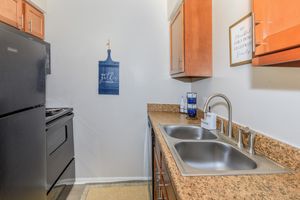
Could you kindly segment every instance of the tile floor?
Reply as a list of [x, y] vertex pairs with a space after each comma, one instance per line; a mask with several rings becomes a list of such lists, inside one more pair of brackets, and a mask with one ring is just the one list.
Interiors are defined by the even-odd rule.
[[125, 182], [121, 183], [98, 184], [80, 185], [74, 185], [72, 189], [68, 195], [64, 190], [58, 199], [59, 200], [99, 200], [103, 199], [108, 200], [145, 200], [149, 200], [148, 186], [147, 182]]

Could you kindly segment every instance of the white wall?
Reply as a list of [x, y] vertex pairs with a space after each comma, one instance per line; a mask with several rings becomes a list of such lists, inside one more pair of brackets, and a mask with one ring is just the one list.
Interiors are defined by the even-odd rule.
[[[47, 80], [47, 106], [74, 106], [75, 114], [74, 129], [75, 135], [76, 173], [81, 181], [88, 177], [90, 181], [113, 180], [129, 177], [144, 177], [144, 172], [144, 141], [146, 125], [146, 102], [171, 103], [178, 103], [182, 94], [191, 90], [191, 85], [170, 79], [168, 74], [169, 68], [169, 39], [166, 1], [158, 0], [87, 0], [83, 1], [75, 0], [48, 0], [46, 28], [46, 40], [52, 43], [52, 73]], [[113, 59], [120, 62], [120, 96], [101, 96], [97, 95], [98, 61], [106, 59], [106, 44], [108, 38], [112, 40], [112, 55]]]
[[177, 11], [181, 4], [183, 0], [167, 0], [167, 8], [168, 18], [171, 19], [173, 14], [175, 14], [176, 10]]
[[26, 0], [28, 1], [38, 8], [39, 9], [44, 12], [46, 12], [47, 4], [47, 0]]
[[[220, 92], [226, 94], [232, 102], [233, 106], [233, 120], [239, 123], [249, 126], [254, 129], [262, 132], [272, 137], [300, 148], [300, 131], [299, 127], [300, 103], [300, 68], [276, 68], [264, 67], [254, 68], [250, 65], [246, 65], [234, 68], [230, 68], [229, 53], [229, 35], [228, 37], [229, 26], [251, 11], [251, 1], [231, 0], [222, 1], [220, 0], [213, 0], [213, 62], [214, 78], [196, 82], [192, 84], [192, 91], [198, 92], [200, 96], [200, 101], [199, 106], [203, 107], [204, 102], [204, 98], [213, 93]], [[227, 112], [223, 105], [218, 105], [212, 110], [223, 116], [227, 117]]]

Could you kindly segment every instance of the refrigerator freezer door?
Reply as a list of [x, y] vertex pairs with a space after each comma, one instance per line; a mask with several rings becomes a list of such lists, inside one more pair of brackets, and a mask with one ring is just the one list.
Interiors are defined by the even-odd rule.
[[29, 39], [18, 33], [18, 31], [13, 31], [2, 26], [0, 26], [0, 116], [6, 114], [12, 113], [20, 110], [33, 107], [37, 105], [45, 105], [45, 72], [46, 50], [45, 45]]
[[0, 200], [44, 200], [46, 196], [46, 162], [45, 158], [46, 152], [45, 116], [44, 118], [45, 110], [44, 106], [34, 109], [1, 118], [0, 119], [0, 193]]

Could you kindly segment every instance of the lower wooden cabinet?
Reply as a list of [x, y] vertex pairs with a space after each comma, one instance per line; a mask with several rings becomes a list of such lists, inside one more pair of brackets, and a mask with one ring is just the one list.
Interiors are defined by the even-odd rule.
[[154, 139], [156, 138], [154, 137], [153, 144], [153, 151], [152, 149], [153, 155], [153, 199], [156, 200], [177, 200], [176, 195], [171, 183], [169, 175], [167, 170], [166, 167], [164, 158], [159, 146], [158, 142]]

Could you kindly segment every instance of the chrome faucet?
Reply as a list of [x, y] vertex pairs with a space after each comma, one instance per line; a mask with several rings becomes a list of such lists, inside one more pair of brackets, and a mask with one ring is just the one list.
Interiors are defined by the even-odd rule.
[[232, 106], [230, 100], [223, 94], [218, 93], [213, 95], [212, 95], [207, 99], [205, 104], [204, 107], [204, 113], [207, 113], [208, 111], [209, 106], [208, 106], [210, 102], [213, 98], [218, 97], [222, 98], [227, 102], [228, 108], [228, 123], [227, 134], [229, 138], [232, 138]]

